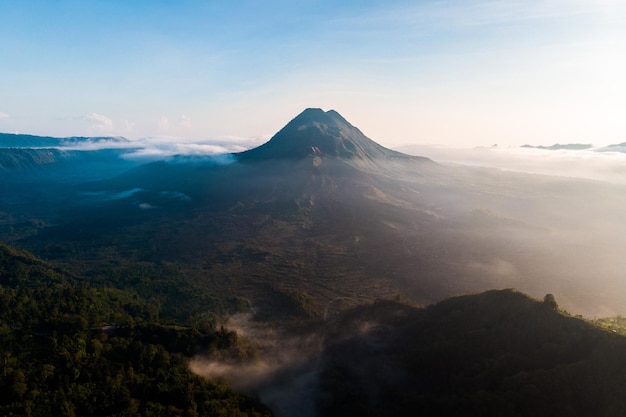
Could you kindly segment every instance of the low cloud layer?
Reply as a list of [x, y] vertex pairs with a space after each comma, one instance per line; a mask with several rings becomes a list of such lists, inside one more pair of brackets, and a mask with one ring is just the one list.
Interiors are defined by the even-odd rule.
[[440, 163], [447, 163], [497, 168], [510, 171], [588, 179], [606, 181], [621, 184], [626, 184], [626, 154], [619, 151], [623, 148], [593, 148], [581, 150], [555, 150], [515, 147], [474, 148], [470, 149], [451, 148], [433, 145], [409, 145], [397, 148], [400, 152], [428, 157]]
[[231, 144], [216, 142], [215, 143], [209, 142], [190, 143], [170, 142], [165, 140], [155, 139], [146, 139], [144, 140], [130, 142], [133, 147], [126, 156], [127, 158], [136, 159], [156, 160], [175, 155], [214, 155], [232, 153], [244, 151], [248, 148], [235, 143]]
[[101, 126], [108, 127], [112, 126], [113, 124], [112, 120], [105, 116], [97, 113], [92, 113], [90, 114], [89, 114], [84, 117], [86, 121], [92, 122], [96, 124]]
[[89, 138], [80, 142], [71, 142], [61, 148], [71, 150], [129, 149], [124, 158], [146, 161], [147, 162], [166, 158], [177, 155], [214, 156], [241, 152], [261, 144], [268, 139], [262, 137], [210, 139], [197, 141], [185, 141], [172, 137], [152, 137], [135, 140], [127, 140], [123, 138]]

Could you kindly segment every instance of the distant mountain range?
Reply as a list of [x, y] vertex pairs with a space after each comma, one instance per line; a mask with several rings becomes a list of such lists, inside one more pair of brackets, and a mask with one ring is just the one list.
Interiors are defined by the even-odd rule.
[[128, 140], [120, 137], [71, 137], [61, 138], [27, 135], [0, 133], [0, 172], [4, 177], [4, 181], [34, 182], [43, 182], [48, 184], [52, 181], [64, 180], [74, 182], [82, 182], [120, 174], [125, 171], [139, 164], [124, 156], [133, 150]]
[[67, 137], [61, 138], [53, 137], [18, 134], [0, 133], [0, 148], [40, 148], [67, 147], [90, 144], [112, 144], [129, 143], [128, 139], [121, 137]]
[[521, 146], [521, 148], [526, 148], [546, 150], [570, 150], [574, 151], [581, 150], [592, 150], [598, 152], [617, 152], [626, 153], [626, 142], [622, 143], [614, 144], [602, 147], [595, 147], [591, 144], [582, 144], [578, 143], [570, 144], [556, 144], [549, 146], [535, 146], [526, 144]]
[[590, 149], [594, 146], [591, 144], [556, 144], [549, 146], [534, 146], [526, 144], [521, 146], [523, 148], [530, 148], [548, 150], [581, 150]]
[[600, 152], [617, 152], [626, 153], [626, 142], [610, 145], [602, 148], [596, 149]]

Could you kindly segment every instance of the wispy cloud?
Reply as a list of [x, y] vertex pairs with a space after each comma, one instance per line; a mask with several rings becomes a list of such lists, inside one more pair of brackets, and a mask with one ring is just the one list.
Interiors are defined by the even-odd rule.
[[184, 114], [176, 118], [173, 118], [163, 115], [158, 119], [157, 124], [157, 129], [160, 134], [170, 134], [174, 132], [188, 131], [193, 127], [191, 118]]
[[186, 129], [190, 129], [192, 126], [192, 122], [190, 118], [183, 114], [180, 118], [179, 121], [179, 125], [184, 128]]
[[82, 116], [81, 119], [89, 123], [92, 130], [99, 133], [106, 134], [111, 133], [113, 129], [114, 125], [113, 121], [111, 119], [104, 115], [95, 112]]
[[445, 18], [448, 23], [452, 23], [459, 27], [466, 27], [490, 25], [499, 25], [540, 20], [569, 18], [581, 15], [594, 15], [608, 12], [612, 6], [606, 2], [593, 2], [574, 0], [546, 0], [537, 2], [517, 1], [504, 2], [492, 0], [474, 2], [455, 2], [451, 4], [443, 4], [438, 7], [439, 17]]
[[568, 18], [581, 15], [609, 15], [626, 10], [626, 6], [618, 1], [607, 0], [590, 2], [586, 0], [545, 0], [536, 2], [484, 0], [468, 2], [464, 1], [429, 2], [400, 2], [395, 5], [386, 5], [373, 9], [368, 13], [364, 13], [340, 17], [336, 21], [355, 29], [369, 28], [371, 30], [386, 26], [410, 25], [419, 32], [432, 29], [437, 26], [447, 29], [481, 26], [498, 25], [536, 20]]
[[135, 123], [128, 120], [124, 120], [123, 122], [124, 130], [128, 132], [134, 131], [133, 130], [135, 125]]
[[10, 116], [7, 114], [3, 112], [0, 112], [0, 120], [4, 119], [8, 119]]
[[170, 129], [170, 125], [169, 118], [165, 116], [161, 116], [158, 121], [157, 123], [158, 131], [162, 134], [168, 133]]

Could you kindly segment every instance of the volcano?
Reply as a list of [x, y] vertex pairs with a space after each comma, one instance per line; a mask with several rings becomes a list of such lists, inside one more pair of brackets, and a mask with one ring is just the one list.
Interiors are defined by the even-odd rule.
[[238, 161], [246, 162], [285, 159], [297, 160], [311, 156], [323, 156], [342, 159], [359, 163], [375, 164], [377, 160], [400, 159], [413, 159], [413, 157], [385, 148], [367, 137], [357, 128], [344, 119], [338, 112], [331, 110], [325, 112], [318, 108], [310, 108], [305, 110], [292, 120], [266, 143], [254, 149], [237, 154]]

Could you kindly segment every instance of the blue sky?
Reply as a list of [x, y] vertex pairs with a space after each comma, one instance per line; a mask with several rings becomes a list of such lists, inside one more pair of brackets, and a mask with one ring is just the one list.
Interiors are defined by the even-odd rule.
[[60, 136], [81, 135], [120, 135], [133, 139], [155, 136], [184, 140], [267, 138], [307, 106], [335, 109], [370, 137], [387, 146], [422, 143], [456, 146], [538, 144], [577, 142], [604, 144], [626, 142], [626, 5], [617, 0], [473, 1], [218, 1], [105, 1], [22, 1], [0, 3], [0, 131]]

